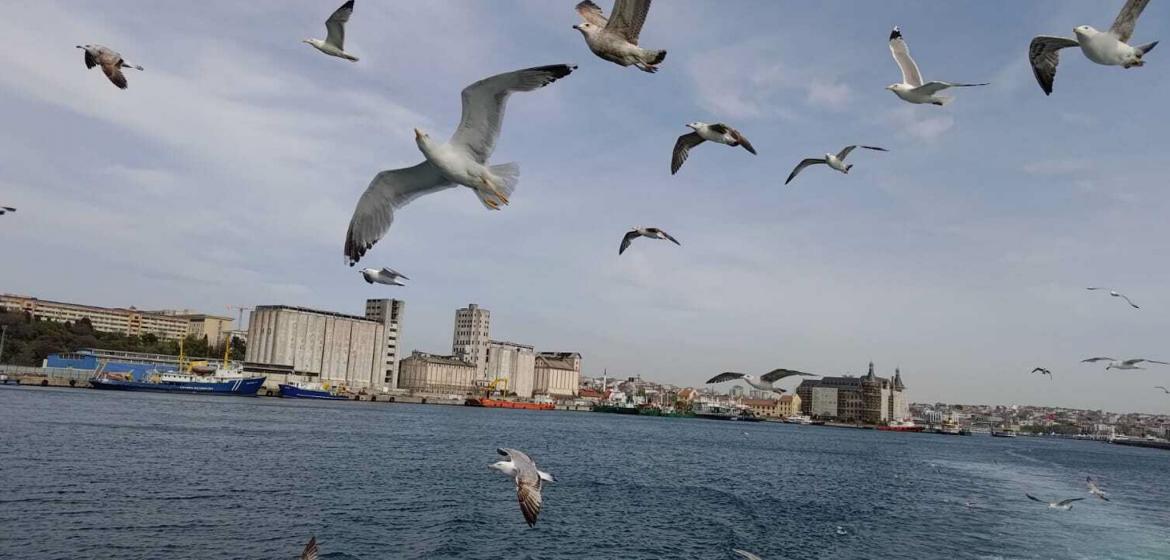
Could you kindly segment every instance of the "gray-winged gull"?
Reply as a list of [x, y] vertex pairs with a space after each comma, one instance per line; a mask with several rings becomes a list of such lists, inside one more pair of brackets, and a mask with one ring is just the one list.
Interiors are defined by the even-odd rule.
[[349, 0], [340, 7], [326, 20], [327, 36], [325, 40], [311, 38], [301, 41], [312, 46], [324, 54], [356, 62], [358, 58], [344, 51], [345, 27], [351, 16], [354, 8], [354, 0]]
[[555, 478], [550, 474], [539, 470], [532, 459], [523, 452], [508, 448], [501, 448], [496, 451], [501, 455], [508, 457], [508, 461], [500, 461], [488, 466], [513, 478], [516, 486], [517, 496], [522, 513], [528, 526], [534, 526], [542, 507], [542, 500], [541, 491], [543, 482], [556, 482]]
[[1102, 290], [1107, 292], [1110, 296], [1124, 299], [1130, 306], [1136, 309], [1140, 309], [1141, 308], [1137, 305], [1125, 295], [1113, 290], [1107, 288], [1097, 287], [1088, 287], [1087, 290], [1092, 291]]
[[79, 45], [75, 47], [85, 50], [84, 59], [87, 68], [91, 69], [95, 66], [100, 66], [109, 80], [120, 89], [125, 89], [129, 86], [127, 80], [122, 72], [122, 68], [130, 68], [142, 71], [143, 67], [126, 63], [119, 53], [102, 45], [89, 44], [85, 45]]
[[1036, 367], [1029, 373], [1039, 373], [1043, 375], [1048, 375], [1052, 381], [1052, 372], [1046, 368], [1040, 367]]
[[380, 269], [374, 268], [366, 268], [361, 270], [361, 274], [367, 283], [372, 284], [377, 283], [398, 286], [405, 286], [405, 284], [398, 279], [410, 280], [406, 276], [392, 269], [384, 267]]
[[631, 245], [633, 240], [639, 237], [667, 240], [681, 246], [677, 240], [662, 229], [654, 227], [640, 227], [632, 229], [624, 235], [619, 247], [619, 256]]
[[590, 0], [584, 0], [576, 5], [576, 10], [584, 21], [572, 27], [581, 32], [590, 50], [601, 58], [623, 66], [634, 66], [646, 72], [653, 73], [658, 70], [657, 65], [665, 59], [667, 52], [663, 50], [654, 50], [644, 49], [638, 46], [639, 35], [651, 4], [651, 0], [616, 0], [610, 18], [606, 18], [601, 8]]
[[753, 146], [744, 135], [737, 130], [723, 123], [710, 124], [699, 122], [693, 122], [685, 125], [693, 130], [693, 132], [679, 136], [672, 152], [671, 171], [672, 175], [676, 173], [687, 159], [692, 148], [706, 141], [714, 142], [734, 147], [742, 147], [753, 155], [757, 153]]
[[1086, 482], [1087, 488], [1089, 493], [1105, 501], [1110, 501], [1103, 490], [1101, 490], [1091, 476], [1086, 476]]
[[1033, 501], [1047, 504], [1049, 508], [1054, 509], [1066, 510], [1071, 510], [1074, 502], [1083, 500], [1085, 498], [1071, 498], [1054, 502], [1048, 502], [1026, 493], [1027, 498]]
[[1128, 68], [1144, 66], [1143, 56], [1157, 45], [1157, 41], [1135, 47], [1128, 44], [1139, 17], [1150, 0], [1128, 0], [1107, 32], [1102, 32], [1088, 25], [1079, 26], [1073, 29], [1075, 39], [1050, 36], [1035, 36], [1029, 46], [1029, 59], [1035, 78], [1046, 95], [1051, 95], [1057, 67], [1059, 63], [1059, 51], [1065, 48], [1079, 46], [1086, 58], [1098, 64]]
[[1150, 363], [1155, 364], [1170, 365], [1170, 362], [1161, 361], [1137, 358], [1122, 360], [1118, 360], [1108, 357], [1095, 357], [1082, 360], [1082, 363], [1094, 363], [1102, 361], [1110, 362], [1106, 367], [1107, 372], [1109, 369], [1130, 370], [1146, 369], [1136, 365], [1142, 363]]
[[761, 375], [757, 379], [755, 376], [738, 372], [724, 372], [713, 377], [705, 383], [712, 384], [736, 380], [742, 380], [752, 387], [762, 391], [769, 391], [779, 393], [785, 393], [784, 389], [774, 386], [775, 383], [785, 378], [795, 376], [807, 376], [812, 377], [817, 375], [815, 374], [780, 368]]
[[900, 31], [899, 26], [894, 26], [889, 38], [889, 47], [894, 59], [902, 72], [902, 82], [885, 87], [904, 101], [917, 104], [931, 104], [941, 106], [951, 101], [950, 97], [934, 95], [943, 90], [954, 87], [971, 87], [989, 85], [985, 83], [977, 83], [973, 84], [938, 81], [923, 82], [918, 66], [910, 55], [908, 47]]
[[838, 154], [826, 153], [823, 158], [807, 158], [801, 161], [793, 170], [785, 182], [786, 185], [792, 181], [803, 169], [812, 165], [821, 164], [826, 164], [831, 168], [847, 175], [853, 164], [845, 164], [844, 160], [855, 148], [859, 147], [870, 150], [889, 152], [884, 148], [874, 146], [854, 145], [844, 147]]

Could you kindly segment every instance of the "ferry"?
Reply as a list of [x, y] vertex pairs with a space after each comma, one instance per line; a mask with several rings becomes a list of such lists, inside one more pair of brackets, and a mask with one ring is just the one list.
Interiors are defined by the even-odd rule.
[[940, 427], [935, 430], [935, 433], [947, 435], [962, 435], [962, 433], [957, 422], [952, 418], [945, 418], [942, 422]]
[[321, 383], [299, 383], [293, 382], [291, 383], [283, 383], [278, 385], [280, 397], [285, 398], [313, 399], [320, 400], [349, 400], [346, 396], [340, 395], [335, 392], [325, 388]]
[[760, 422], [764, 419], [755, 416], [750, 412], [720, 405], [704, 403], [700, 403], [694, 410], [694, 416], [698, 418], [717, 420], [745, 421], [752, 422]]
[[88, 381], [92, 388], [107, 390], [138, 391], [178, 393], [189, 393], [243, 396], [255, 396], [265, 381], [266, 377], [246, 377], [240, 369], [220, 369], [211, 375], [184, 374], [177, 371], [155, 372], [148, 375], [145, 380], [137, 381], [127, 374], [114, 374], [100, 371]]
[[813, 421], [809, 416], [801, 415], [790, 415], [782, 421], [789, 424], [812, 425]]
[[910, 420], [893, 420], [884, 425], [879, 425], [876, 430], [883, 431], [914, 432], [922, 432], [925, 428], [925, 426], [916, 425]]

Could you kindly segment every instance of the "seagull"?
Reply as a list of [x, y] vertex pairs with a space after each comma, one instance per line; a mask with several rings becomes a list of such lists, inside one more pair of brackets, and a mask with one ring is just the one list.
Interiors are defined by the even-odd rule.
[[1094, 357], [1082, 360], [1082, 363], [1095, 363], [1101, 361], [1106, 361], [1110, 362], [1106, 368], [1106, 372], [1110, 369], [1128, 370], [1141, 369], [1145, 369], [1136, 365], [1144, 362], [1148, 363], [1168, 365], [1170, 362], [1145, 359], [1130, 359], [1119, 361], [1109, 357]]
[[916, 104], [931, 104], [941, 106], [951, 101], [952, 97], [934, 96], [939, 92], [950, 87], [971, 87], [989, 85], [985, 83], [972, 84], [935, 81], [923, 83], [919, 69], [911, 56], [898, 26], [894, 26], [889, 38], [889, 46], [895, 60], [902, 72], [902, 82], [885, 87], [904, 101]]
[[1063, 500], [1056, 502], [1047, 502], [1026, 493], [1025, 495], [1031, 500], [1042, 503], [1046, 503], [1050, 509], [1071, 510], [1073, 506], [1073, 502], [1082, 500], [1085, 498], [1072, 498]]
[[757, 153], [749, 141], [737, 130], [723, 123], [708, 124], [700, 122], [693, 122], [685, 125], [693, 130], [693, 132], [681, 135], [677, 140], [672, 153], [671, 170], [672, 175], [676, 173], [687, 159], [690, 149], [706, 141], [711, 141], [735, 147], [741, 146], [754, 155]]
[[366, 268], [361, 270], [361, 274], [367, 283], [372, 284], [376, 283], [399, 286], [406, 286], [399, 279], [409, 280], [409, 278], [400, 273], [389, 268], [384, 268], [379, 269], [373, 268]]
[[125, 68], [131, 68], [142, 71], [143, 67], [126, 63], [118, 52], [101, 45], [79, 45], [75, 46], [85, 51], [84, 59], [87, 68], [92, 69], [95, 65], [100, 65], [107, 78], [120, 89], [128, 88], [128, 82], [120, 69]]
[[3, 215], [7, 213], [12, 213], [16, 212], [16, 208], [4, 206], [5, 207], [0, 207], [0, 215]]
[[1163, 390], [1165, 394], [1170, 394], [1170, 389], [1167, 388], [1163, 386], [1156, 386], [1154, 387]]
[[524, 453], [514, 449], [500, 448], [496, 451], [501, 455], [508, 457], [509, 461], [499, 461], [489, 466], [513, 478], [516, 484], [517, 494], [523, 516], [530, 527], [535, 525], [542, 506], [541, 489], [543, 482], [556, 482], [555, 478], [550, 474], [537, 469], [532, 459]]
[[314, 535], [306, 545], [302, 553], [299, 558], [301, 560], [318, 560], [319, 549]]
[[1038, 372], [1043, 375], [1048, 375], [1052, 380], [1052, 375], [1051, 371], [1045, 368], [1039, 367], [1035, 367], [1030, 373], [1036, 373]]
[[1110, 501], [1105, 492], [1100, 489], [1092, 478], [1091, 476], [1087, 476], [1086, 479], [1087, 488], [1089, 493], [1105, 501]]
[[635, 228], [628, 231], [625, 237], [621, 237], [621, 247], [618, 247], [618, 255], [624, 254], [629, 247], [629, 243], [633, 243], [638, 237], [650, 237], [656, 240], [667, 240], [681, 247], [682, 245], [678, 240], [659, 228]]
[[761, 557], [753, 553], [739, 549], [733, 549], [733, 553], [742, 558], [746, 560], [762, 560]]
[[741, 379], [753, 388], [764, 391], [770, 391], [782, 394], [786, 390], [774, 386], [774, 383], [791, 376], [817, 376], [814, 374], [786, 369], [776, 369], [759, 376], [758, 381], [755, 376], [737, 372], [724, 372], [708, 380], [706, 384], [712, 384]]
[[1091, 291], [1100, 290], [1106, 290], [1113, 297], [1119, 297], [1125, 300], [1132, 307], [1136, 309], [1140, 309], [1141, 308], [1137, 305], [1125, 295], [1113, 290], [1105, 288], [1099, 287], [1089, 287], [1086, 289]]
[[324, 54], [345, 59], [354, 62], [358, 61], [358, 58], [344, 51], [345, 25], [349, 20], [354, 8], [354, 0], [349, 0], [335, 11], [325, 22], [327, 30], [327, 38], [323, 40], [313, 38], [305, 39], [301, 42], [309, 44]]
[[853, 164], [845, 165], [844, 160], [855, 148], [859, 147], [870, 150], [889, 152], [884, 148], [873, 146], [865, 146], [851, 145], [845, 147], [837, 154], [826, 153], [824, 158], [807, 158], [801, 161], [793, 170], [785, 182], [785, 186], [789, 183], [806, 167], [817, 164], [826, 164], [831, 168], [847, 175]]
[[650, 8], [651, 0], [616, 0], [610, 19], [606, 18], [601, 8], [591, 0], [584, 0], [576, 5], [576, 10], [585, 22], [572, 26], [580, 32], [591, 51], [601, 58], [626, 67], [633, 65], [645, 72], [652, 73], [657, 72], [657, 67], [665, 58], [668, 51], [643, 49], [638, 46], [639, 35]]
[[1035, 36], [1029, 45], [1029, 60], [1034, 74], [1045, 95], [1051, 95], [1061, 49], [1079, 46], [1086, 58], [1097, 64], [1127, 68], [1144, 66], [1143, 56], [1157, 45], [1158, 41], [1135, 47], [1128, 44], [1140, 15], [1150, 0], [1128, 0], [1107, 32], [1101, 32], [1085, 24], [1073, 29], [1075, 39], [1049, 36]]
[[495, 75], [469, 85], [462, 91], [462, 117], [459, 125], [447, 144], [439, 144], [419, 129], [415, 129], [416, 143], [426, 159], [413, 167], [383, 171], [377, 174], [359, 200], [349, 225], [343, 252], [351, 267], [387, 232], [393, 220], [394, 211], [418, 197], [459, 185], [472, 189], [488, 209], [499, 209], [501, 204], [508, 204], [508, 196], [515, 188], [519, 175], [519, 165], [515, 163], [488, 166], [487, 161], [493, 152], [501, 127], [507, 100], [511, 93], [533, 91], [568, 75], [575, 69], [575, 65], [560, 64], [526, 69]]

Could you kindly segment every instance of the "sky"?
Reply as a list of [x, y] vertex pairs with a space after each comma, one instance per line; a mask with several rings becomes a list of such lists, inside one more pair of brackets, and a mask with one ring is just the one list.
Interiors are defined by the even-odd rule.
[[[0, 203], [20, 210], [0, 218], [0, 291], [97, 305], [192, 309], [234, 315], [226, 306], [284, 304], [361, 314], [366, 297], [395, 297], [406, 300], [403, 348], [449, 353], [455, 309], [473, 301], [492, 311], [492, 338], [582, 354], [584, 371], [696, 386], [720, 371], [762, 372], [782, 366], [827, 375], [862, 374], [871, 359], [882, 376], [900, 367], [912, 400], [1062, 406], [1169, 414], [1170, 366], [1121, 374], [1079, 361], [1094, 355], [1170, 359], [1169, 191], [1164, 181], [1170, 54], [1152, 50], [1143, 69], [1093, 65], [1074, 49], [1064, 51], [1053, 95], [1045, 98], [1028, 69], [1027, 45], [1034, 34], [1069, 35], [1077, 24], [1107, 29], [1123, 1], [797, 2], [680, 0], [655, 2], [641, 36], [641, 46], [669, 51], [659, 73], [652, 75], [597, 59], [571, 26], [579, 22], [571, 0], [379, 2], [359, 0], [347, 31], [347, 50], [362, 59], [357, 64], [323, 55], [299, 40], [322, 36], [335, 1], [190, 2], [7, 1], [0, 3], [0, 63]], [[375, 173], [421, 162], [412, 127], [445, 139], [459, 121], [461, 88], [494, 73], [553, 63], [578, 63], [576, 72], [546, 88], [513, 96], [492, 163], [521, 162], [521, 178], [510, 207], [491, 213], [466, 189], [451, 189], [411, 202], [360, 265], [393, 267], [412, 278], [407, 287], [368, 286], [343, 260], [342, 245], [353, 206]], [[958, 90], [947, 107], [909, 105], [882, 88], [901, 79], [886, 45], [892, 25], [899, 24], [925, 78], [992, 85]], [[721, 146], [699, 145], [676, 176], [669, 175], [670, 148], [693, 120], [730, 123], [749, 138], [760, 155]], [[129, 90], [116, 90], [73, 46], [106, 44], [146, 71], [127, 71]], [[889, 153], [854, 151], [848, 177], [823, 167], [808, 168], [787, 188], [782, 183], [796, 163], [854, 143], [887, 146]], [[1136, 27], [1135, 44], [1169, 38], [1170, 8], [1153, 2]], [[683, 245], [641, 239], [619, 258], [618, 241], [633, 226], [663, 227]], [[1143, 308], [1084, 289], [1089, 285], [1115, 286]], [[1054, 379], [1028, 373], [1036, 365], [1052, 369]]]

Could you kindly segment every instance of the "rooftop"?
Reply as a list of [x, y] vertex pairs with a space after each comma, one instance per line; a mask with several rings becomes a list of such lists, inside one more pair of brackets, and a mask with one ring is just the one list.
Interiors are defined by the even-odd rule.
[[329, 316], [346, 319], [381, 324], [380, 322], [365, 318], [367, 317], [335, 312], [295, 306], [281, 305], [261, 305], [254, 308], [256, 312], [263, 310], [287, 310]]

